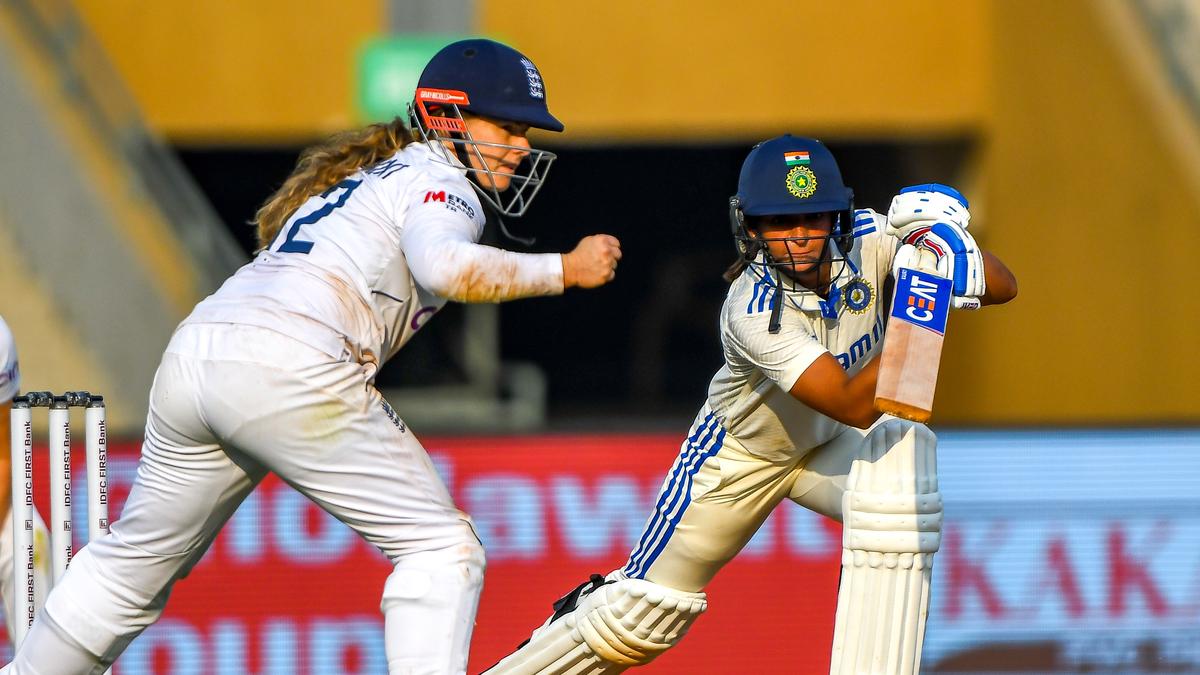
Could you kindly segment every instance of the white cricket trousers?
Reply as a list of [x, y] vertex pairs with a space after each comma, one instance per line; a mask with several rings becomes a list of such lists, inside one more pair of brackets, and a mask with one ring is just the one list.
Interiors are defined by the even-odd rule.
[[886, 425], [907, 428], [917, 424], [885, 415], [868, 430], [847, 427], [838, 436], [815, 448], [786, 459], [768, 460], [751, 454], [723, 428], [716, 416], [705, 407], [694, 423], [671, 470], [667, 474], [652, 514], [626, 565], [613, 573], [619, 578], [639, 578], [689, 593], [702, 591], [722, 567], [740, 552], [783, 499], [790, 499], [803, 507], [842, 522], [842, 500], [853, 463], [861, 458], [867, 447], [866, 439]]
[[[141, 457], [128, 501], [109, 535], [81, 548], [6, 672], [45, 675], [101, 673], [137, 635], [159, 617], [172, 586], [198, 561], [228, 518], [269, 470], [379, 548], [395, 566], [381, 595], [389, 673], [409, 675], [464, 673], [484, 568], [484, 553], [468, 517], [457, 509], [421, 444], [387, 405], [360, 364], [335, 358], [284, 335], [267, 329], [229, 324], [184, 324], [172, 338], [155, 378]], [[336, 584], [336, 578], [314, 578], [310, 582]]]

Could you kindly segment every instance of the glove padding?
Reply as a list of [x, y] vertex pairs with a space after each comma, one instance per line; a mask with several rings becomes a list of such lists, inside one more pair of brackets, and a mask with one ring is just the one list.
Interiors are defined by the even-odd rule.
[[954, 188], [942, 184], [932, 183], [903, 188], [893, 199], [888, 212], [885, 233], [903, 240], [914, 230], [931, 225], [935, 222], [946, 222], [952, 224], [965, 231], [969, 228], [970, 215], [966, 198]]
[[904, 240], [893, 261], [893, 273], [902, 266], [927, 271], [952, 280], [952, 306], [956, 309], [978, 309], [981, 305], [980, 299], [986, 289], [982, 252], [969, 233], [950, 223], [936, 223], [931, 226], [912, 230]]
[[986, 288], [982, 252], [968, 231], [970, 216], [967, 199], [954, 188], [942, 184], [930, 183], [903, 188], [893, 199], [888, 214], [884, 232], [899, 239], [904, 244], [898, 252], [895, 266], [915, 266], [951, 279], [953, 283], [954, 307], [972, 309], [978, 308]]

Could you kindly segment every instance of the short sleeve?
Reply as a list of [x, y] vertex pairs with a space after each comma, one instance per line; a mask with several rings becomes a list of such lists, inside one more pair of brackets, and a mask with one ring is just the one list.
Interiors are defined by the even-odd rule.
[[769, 332], [769, 312], [726, 317], [723, 328], [723, 339], [732, 366], [736, 366], [734, 360], [742, 361], [741, 366], [756, 368], [783, 390], [790, 391], [792, 387], [809, 366], [823, 354], [829, 352], [818, 341], [797, 311], [783, 311], [781, 318], [781, 330], [774, 334]]
[[900, 245], [899, 240], [885, 233], [886, 216], [869, 209], [855, 210], [854, 236], [861, 251], [864, 265], [869, 269], [878, 270], [877, 281], [881, 283], [890, 273], [893, 260]]
[[19, 379], [19, 368], [16, 348], [14, 338], [7, 324], [0, 317], [0, 402], [6, 402], [10, 400], [18, 393], [20, 384]]

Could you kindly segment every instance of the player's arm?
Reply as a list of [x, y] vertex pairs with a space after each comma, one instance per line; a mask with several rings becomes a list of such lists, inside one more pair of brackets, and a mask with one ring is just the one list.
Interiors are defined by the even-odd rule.
[[423, 205], [424, 213], [412, 213], [401, 232], [401, 245], [413, 276], [425, 288], [441, 297], [460, 302], [499, 302], [527, 297], [561, 294], [568, 287], [592, 288], [605, 284], [614, 277], [616, 265], [621, 255], [619, 242], [609, 235], [595, 235], [583, 238], [572, 252], [564, 254], [519, 253], [477, 243], [478, 234], [482, 226], [462, 215], [438, 211], [439, 205]]
[[731, 303], [727, 301], [722, 323], [722, 337], [728, 363], [736, 369], [753, 366], [779, 387], [810, 408], [844, 424], [864, 428], [868, 427], [881, 415], [872, 407], [879, 368], [878, 359], [872, 359], [855, 375], [849, 377], [839, 362], [815, 336], [798, 312], [788, 311], [781, 316], [782, 328], [778, 333], [770, 333], [765, 316], [761, 314], [744, 314], [745, 296], [739, 296]]
[[982, 250], [986, 285], [986, 291], [980, 298], [982, 306], [1004, 304], [1014, 299], [1018, 291], [1017, 282], [1013, 273], [999, 258], [987, 250]]
[[791, 387], [790, 394], [805, 405], [841, 423], [864, 429], [869, 427], [882, 415], [873, 406], [879, 367], [879, 359], [873, 357], [856, 375], [848, 376], [839, 363], [831, 354], [825, 353], [818, 357], [802, 374]]

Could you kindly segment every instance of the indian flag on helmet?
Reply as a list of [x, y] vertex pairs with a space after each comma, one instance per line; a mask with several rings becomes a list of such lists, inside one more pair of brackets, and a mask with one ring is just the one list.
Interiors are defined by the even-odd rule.
[[787, 166], [809, 165], [810, 161], [810, 153], [807, 151], [790, 151], [784, 153], [784, 158]]

